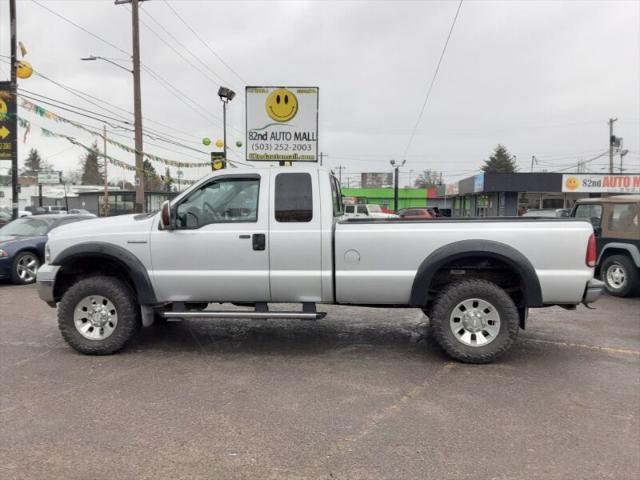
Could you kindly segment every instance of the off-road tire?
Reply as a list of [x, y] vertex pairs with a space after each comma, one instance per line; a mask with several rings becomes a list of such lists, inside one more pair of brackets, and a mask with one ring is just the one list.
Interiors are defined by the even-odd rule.
[[29, 256], [34, 258], [37, 263], [36, 270], [40, 267], [41, 263], [40, 258], [39, 260], [38, 255], [30, 251], [25, 251], [18, 254], [14, 259], [12, 263], [10, 278], [12, 283], [19, 285], [23, 285], [32, 284], [36, 282], [36, 278], [30, 281], [25, 281], [19, 276], [18, 269], [18, 264], [25, 256]]
[[[627, 255], [613, 255], [606, 258], [602, 263], [600, 270], [600, 276], [605, 285], [607, 292], [613, 296], [624, 297], [640, 293], [640, 276], [638, 267], [636, 267], [633, 261]], [[607, 270], [614, 264], [618, 265], [625, 271], [626, 281], [622, 288], [616, 288], [607, 281]]]
[[[519, 326], [519, 316], [517, 308], [510, 296], [500, 287], [489, 281], [477, 279], [469, 279], [449, 284], [439, 293], [434, 302], [430, 314], [430, 331], [439, 345], [453, 358], [463, 362], [477, 364], [490, 363], [509, 350], [517, 337]], [[498, 335], [489, 344], [482, 346], [469, 346], [464, 344], [456, 338], [450, 327], [450, 318], [453, 310], [460, 302], [471, 298], [485, 300], [493, 305], [500, 316], [500, 326]]]
[[[80, 280], [67, 290], [58, 306], [58, 320], [59, 328], [66, 342], [78, 352], [89, 355], [109, 355], [121, 350], [134, 337], [141, 325], [141, 321], [134, 293], [124, 282], [115, 277], [103, 276], [93, 276]], [[112, 334], [103, 340], [93, 340], [83, 337], [77, 329], [74, 323], [74, 311], [78, 302], [90, 295], [100, 295], [112, 302], [118, 314], [118, 322]]]

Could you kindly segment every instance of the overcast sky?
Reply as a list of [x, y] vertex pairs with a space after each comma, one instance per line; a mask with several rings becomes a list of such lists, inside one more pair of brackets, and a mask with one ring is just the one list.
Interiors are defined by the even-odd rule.
[[[148, 0], [141, 5], [141, 56], [143, 64], [182, 92], [173, 94], [145, 70], [142, 79], [145, 126], [172, 132], [198, 149], [200, 137], [222, 138], [222, 106], [216, 95], [220, 81], [242, 93], [245, 85], [307, 85], [320, 87], [319, 138], [328, 166], [344, 166], [347, 172], [388, 171], [390, 159], [402, 160], [459, 2], [455, 1], [429, 2], [228, 2], [168, 0], [191, 28], [219, 55], [219, 59], [176, 17], [164, 0]], [[614, 130], [631, 152], [624, 158], [627, 168], [640, 172], [640, 1], [464, 1], [436, 82], [406, 158], [405, 175], [428, 168], [442, 171], [448, 181], [474, 174], [499, 142], [516, 155], [521, 170], [529, 171], [532, 154], [541, 160], [535, 170], [564, 168], [600, 154], [608, 148], [608, 117], [618, 117]], [[116, 6], [112, 0], [38, 0], [47, 7], [114, 45], [105, 44], [29, 0], [18, 0], [18, 37], [28, 49], [27, 59], [39, 73], [132, 112], [131, 75], [104, 62], [83, 62], [78, 59], [93, 53], [126, 63], [131, 46], [131, 15], [129, 6]], [[74, 136], [89, 145], [91, 135], [20, 110], [34, 125], [25, 143], [19, 143], [21, 161], [33, 146], [57, 168], [66, 171], [77, 167], [82, 151], [61, 139], [42, 138], [38, 125]], [[36, 75], [20, 82], [20, 88], [111, 115]], [[240, 94], [229, 106], [231, 128], [228, 144], [244, 139], [244, 97]], [[144, 150], [176, 160], [206, 161], [208, 157], [173, 146], [171, 151], [147, 143]], [[9, 55], [8, 1], [0, 1], [0, 54]], [[133, 156], [111, 147], [112, 156], [133, 164]], [[7, 57], [0, 57], [0, 80], [8, 77]], [[184, 169], [186, 178], [198, 178], [207, 169]], [[606, 157], [589, 164], [599, 172], [609, 161]], [[125, 112], [103, 104], [115, 113], [128, 116]], [[133, 139], [115, 137], [132, 146]]]

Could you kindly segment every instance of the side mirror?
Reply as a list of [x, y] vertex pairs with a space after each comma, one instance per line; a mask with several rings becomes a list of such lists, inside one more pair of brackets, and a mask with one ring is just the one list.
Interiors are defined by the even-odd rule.
[[161, 211], [161, 225], [164, 230], [174, 230], [174, 225], [172, 221], [171, 214], [171, 207], [169, 201], [162, 202]]

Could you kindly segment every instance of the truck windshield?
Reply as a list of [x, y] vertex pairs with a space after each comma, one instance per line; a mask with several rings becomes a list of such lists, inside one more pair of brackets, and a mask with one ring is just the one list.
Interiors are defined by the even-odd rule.
[[376, 213], [381, 213], [382, 211], [380, 206], [378, 205], [370, 205], [368, 206], [369, 212]]

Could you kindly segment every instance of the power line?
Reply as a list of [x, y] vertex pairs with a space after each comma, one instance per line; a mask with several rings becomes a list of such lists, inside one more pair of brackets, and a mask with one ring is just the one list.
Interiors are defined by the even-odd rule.
[[249, 83], [241, 76], [207, 43], [179, 14], [171, 5], [167, 0], [163, 0], [166, 5], [174, 14], [194, 35], [221, 63], [239, 79], [246, 84]]
[[421, 109], [408, 143], [403, 155], [405, 159], [410, 148], [414, 138], [424, 112], [426, 106], [434, 85], [443, 59], [450, 39], [460, 11], [463, 1], [464, 0], [460, 0], [459, 4], [454, 17], [446, 40], [439, 59], [432, 79], [428, 89]]
[[[165, 27], [154, 17], [147, 11], [143, 9], [143, 13], [147, 16], [157, 25], [168, 35], [192, 57], [207, 70], [223, 83], [228, 83], [225, 79], [221, 77], [214, 71], [177, 38]], [[144, 25], [166, 44], [168, 43], [162, 38], [154, 31], [142, 20], [143, 25]], [[217, 83], [209, 77], [207, 77], [215, 83]], [[175, 49], [173, 50], [180, 55]], [[182, 58], [186, 60], [186, 58], [182, 57]]]
[[123, 53], [129, 57], [131, 57], [131, 53], [126, 51], [109, 41], [96, 34], [76, 23], [72, 21], [68, 18], [56, 12], [45, 6], [36, 0], [32, 0], [32, 2], [59, 18], [81, 30], [105, 44]]

